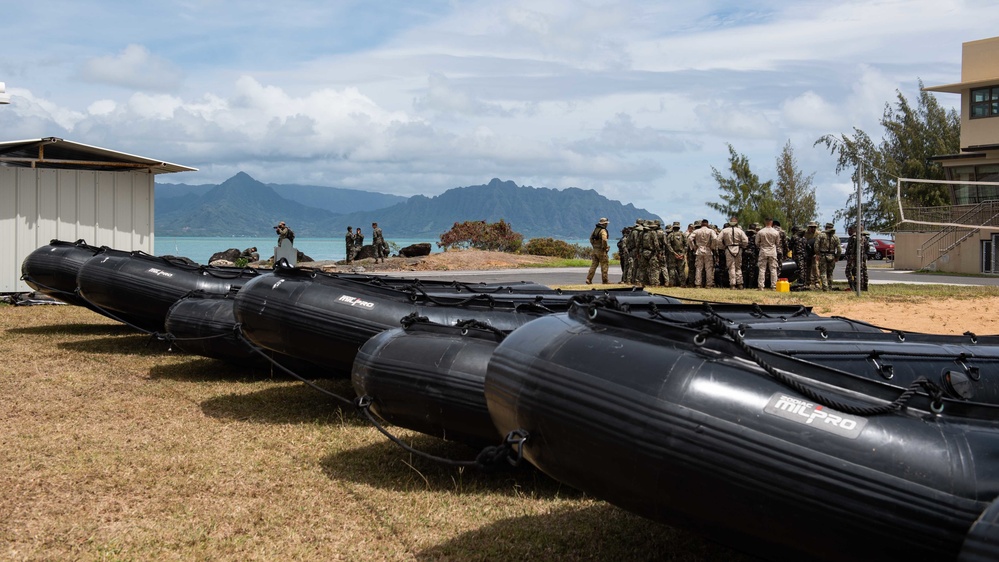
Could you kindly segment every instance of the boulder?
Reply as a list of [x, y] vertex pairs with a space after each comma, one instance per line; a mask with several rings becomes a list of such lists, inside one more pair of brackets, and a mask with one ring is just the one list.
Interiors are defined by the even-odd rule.
[[375, 258], [374, 245], [363, 245], [357, 255], [354, 258], [354, 260], [371, 259]]
[[225, 260], [233, 263], [240, 257], [242, 252], [235, 248], [231, 248], [224, 251], [213, 254], [209, 260], [209, 263], [215, 262], [221, 260]]
[[404, 247], [399, 251], [399, 255], [406, 258], [415, 257], [426, 256], [431, 253], [431, 243], [417, 243]]

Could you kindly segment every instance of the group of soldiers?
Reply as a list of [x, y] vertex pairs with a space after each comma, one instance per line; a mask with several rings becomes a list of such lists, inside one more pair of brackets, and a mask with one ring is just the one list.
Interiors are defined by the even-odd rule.
[[[364, 236], [360, 226], [355, 230], [350, 226], [348, 226], [345, 238], [346, 262], [350, 263], [357, 257], [364, 245]], [[388, 254], [388, 246], [385, 241], [382, 230], [379, 227], [377, 222], [372, 222], [372, 245], [374, 253], [375, 264], [380, 261], [384, 263], [385, 258]]]
[[[753, 288], [776, 288], [783, 262], [790, 259], [797, 263], [799, 273], [797, 283], [798, 288], [831, 290], [834, 269], [842, 251], [833, 223], [827, 223], [821, 231], [817, 222], [809, 222], [806, 227], [792, 227], [790, 236], [782, 229], [779, 221], [768, 219], [763, 226], [755, 222], [744, 230], [735, 216], [723, 227], [709, 224], [706, 219], [689, 224], [684, 231], [679, 221], [673, 221], [671, 228], [663, 228], [659, 220], [638, 219], [635, 224], [624, 228], [617, 245], [622, 269], [622, 283], [646, 286], [702, 287], [727, 286], [734, 289]], [[851, 244], [848, 248], [848, 279], [852, 290], [857, 280], [856, 235], [851, 227]], [[866, 252], [860, 267], [861, 289], [867, 290]]]

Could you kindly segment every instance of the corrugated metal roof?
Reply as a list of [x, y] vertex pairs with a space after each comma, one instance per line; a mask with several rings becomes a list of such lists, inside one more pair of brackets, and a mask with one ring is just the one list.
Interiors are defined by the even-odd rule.
[[180, 165], [52, 137], [45, 138], [0, 142], [0, 166], [21, 167], [77, 169], [114, 171], [135, 170], [147, 170], [153, 174], [169, 173], [187, 171], [198, 171], [194, 168]]

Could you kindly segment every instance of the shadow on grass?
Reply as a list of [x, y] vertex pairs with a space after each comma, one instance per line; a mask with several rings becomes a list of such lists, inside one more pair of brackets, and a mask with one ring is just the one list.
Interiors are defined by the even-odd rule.
[[[402, 492], [431, 490], [465, 494], [480, 494], [484, 493], [549, 498], [584, 498], [581, 492], [552, 479], [526, 462], [515, 468], [504, 461], [489, 470], [472, 467], [459, 467], [412, 454], [387, 439], [378, 443], [328, 455], [319, 462], [323, 472], [332, 480], [347, 480], [389, 490]], [[453, 461], [472, 461], [481, 450], [459, 443], [407, 432], [402, 440], [418, 451]], [[403, 430], [393, 427], [388, 430], [398, 436]], [[371, 466], [377, 466], [379, 470], [372, 470]]]
[[12, 328], [7, 331], [17, 334], [40, 335], [117, 335], [136, 334], [135, 330], [123, 324], [96, 324], [73, 323], [69, 324], [57, 324]]
[[[352, 406], [343, 406], [341, 402], [302, 383], [270, 388], [247, 394], [234, 394], [218, 397], [203, 401], [200, 405], [204, 414], [210, 417], [220, 419], [279, 424], [312, 423], [341, 423], [353, 426], [363, 426], [368, 424], [356, 415]], [[349, 380], [320, 380], [312, 382], [320, 387], [348, 399], [353, 399], [355, 395]]]
[[149, 369], [149, 379], [159, 379], [174, 380], [186, 382], [215, 382], [224, 381], [245, 382], [249, 383], [269, 380], [286, 381], [296, 380], [291, 377], [279, 372], [271, 372], [269, 364], [260, 363], [247, 365], [215, 359], [195, 356], [188, 360], [181, 363], [160, 365], [155, 365]]
[[531, 515], [502, 520], [417, 553], [418, 560], [524, 560], [537, 559], [618, 561], [624, 560], [749, 561], [757, 559], [712, 542], [692, 532], [667, 526], [635, 515], [606, 503], [580, 509], [563, 509], [544, 515]]
[[132, 355], [154, 355], [169, 354], [169, 343], [151, 337], [145, 334], [138, 334], [128, 329], [127, 335], [70, 342], [61, 342], [56, 345], [63, 349], [87, 353], [98, 353]]

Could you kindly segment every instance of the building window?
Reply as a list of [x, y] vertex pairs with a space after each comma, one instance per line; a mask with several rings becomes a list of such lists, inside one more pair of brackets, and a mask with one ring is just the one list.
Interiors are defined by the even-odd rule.
[[[977, 204], [987, 201], [994, 201], [999, 200], [999, 186], [974, 185], [962, 184], [951, 184], [952, 204], [960, 205]], [[954, 166], [946, 169], [948, 179], [956, 181], [968, 181], [999, 182], [999, 165], [993, 164], [974, 166]]]
[[999, 86], [993, 86], [989, 87], [972, 89], [970, 99], [970, 109], [969, 114], [971, 119], [999, 116]]

